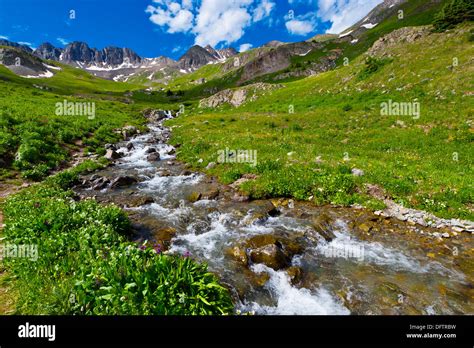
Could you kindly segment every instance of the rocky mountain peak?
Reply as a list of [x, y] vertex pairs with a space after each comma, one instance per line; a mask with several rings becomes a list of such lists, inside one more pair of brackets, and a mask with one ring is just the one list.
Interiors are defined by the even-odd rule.
[[59, 61], [62, 52], [61, 49], [54, 47], [51, 43], [47, 42], [42, 44], [34, 51], [34, 55], [38, 57], [43, 59]]

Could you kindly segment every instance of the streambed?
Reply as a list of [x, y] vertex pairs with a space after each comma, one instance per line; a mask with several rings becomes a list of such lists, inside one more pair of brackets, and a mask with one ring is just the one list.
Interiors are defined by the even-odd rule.
[[[132, 219], [136, 232], [135, 241], [158, 244], [165, 252], [185, 254], [200, 262], [206, 262], [210, 268], [231, 291], [238, 311], [260, 314], [307, 314], [316, 315], [339, 314], [474, 314], [473, 237], [471, 233], [452, 233], [449, 238], [440, 238], [436, 230], [381, 216], [362, 209], [327, 206], [318, 207], [308, 203], [282, 199], [247, 201], [229, 186], [221, 185], [214, 179], [199, 173], [193, 173], [175, 159], [175, 149], [166, 143], [170, 133], [159, 121], [149, 125], [150, 132], [118, 144], [118, 152], [123, 154], [112, 166], [82, 178], [84, 182], [74, 189], [83, 197], [93, 197], [104, 204], [112, 202], [124, 208]], [[117, 178], [134, 178], [127, 181], [114, 185]]]

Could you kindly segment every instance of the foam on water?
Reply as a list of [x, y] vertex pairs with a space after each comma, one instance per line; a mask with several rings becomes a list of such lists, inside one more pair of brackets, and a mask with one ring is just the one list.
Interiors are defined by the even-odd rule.
[[195, 225], [190, 224], [187, 229], [187, 234], [177, 236], [169, 252], [183, 253], [185, 251], [192, 250], [209, 260], [215, 261], [223, 259], [222, 246], [223, 244], [228, 245], [235, 235], [234, 229], [228, 227], [231, 221], [230, 214], [213, 213], [209, 215], [210, 220], [205, 227], [203, 233], [196, 233]]
[[370, 242], [357, 240], [349, 234], [347, 227], [343, 222], [339, 221], [337, 225], [340, 229], [333, 231], [336, 237], [330, 242], [321, 241], [315, 249], [318, 254], [329, 255], [339, 252], [337, 251], [352, 253], [352, 257], [348, 257], [348, 259], [357, 262], [376, 264], [382, 266], [388, 266], [394, 270], [408, 271], [414, 273], [428, 273], [435, 272], [455, 277], [459, 279], [464, 279], [463, 275], [455, 271], [446, 268], [438, 262], [431, 261], [423, 264], [416, 259], [406, 255], [398, 250], [384, 246], [378, 242]]
[[265, 286], [272, 294], [276, 301], [276, 306], [268, 306], [260, 305], [254, 302], [242, 305], [243, 311], [254, 311], [259, 314], [282, 315], [349, 315], [350, 311], [327, 290], [323, 288], [314, 291], [304, 288], [297, 288], [291, 285], [290, 277], [283, 271], [276, 271], [262, 264], [257, 264], [252, 266], [252, 270], [258, 273], [265, 272], [269, 274], [270, 278]]
[[198, 174], [193, 174], [186, 176], [166, 176], [168, 177], [156, 176], [148, 180], [140, 183], [140, 187], [145, 191], [162, 192], [166, 192], [171, 193], [175, 189], [185, 186], [192, 186], [198, 184], [202, 179], [204, 175]]

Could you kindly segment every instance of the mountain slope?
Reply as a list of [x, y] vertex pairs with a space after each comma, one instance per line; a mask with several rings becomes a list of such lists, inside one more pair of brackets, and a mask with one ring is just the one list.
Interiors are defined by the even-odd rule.
[[[474, 47], [469, 39], [474, 28], [473, 24], [464, 24], [450, 33], [432, 34], [429, 28], [401, 28], [378, 42], [370, 53], [375, 56], [378, 66], [375, 72], [365, 63], [365, 54], [353, 60], [349, 65], [308, 78], [288, 83], [283, 88], [268, 92], [255, 101], [251, 101], [238, 108], [225, 107], [220, 109], [188, 111], [188, 116], [170, 121], [174, 128], [173, 142], [180, 143], [179, 158], [227, 183], [233, 182], [246, 173], [256, 174], [258, 179], [246, 182], [241, 188], [253, 198], [273, 196], [287, 197], [346, 205], [357, 203], [380, 209], [380, 203], [369, 196], [368, 185], [376, 185], [404, 206], [427, 210], [441, 217], [457, 217], [473, 220], [474, 178], [474, 159], [471, 151], [473, 139], [472, 86]], [[217, 162], [216, 152], [226, 148], [258, 151], [258, 164], [255, 168], [246, 163], [219, 164], [206, 168], [210, 162]], [[388, 114], [381, 113], [383, 104], [404, 103], [411, 106], [420, 105], [419, 114], [392, 112]], [[453, 51], [458, 59], [458, 65], [453, 67]], [[350, 174], [356, 169], [359, 176]]]
[[[191, 74], [177, 78], [169, 82], [168, 88], [175, 89], [187, 90], [189, 97], [200, 95], [207, 96], [223, 89], [258, 82], [278, 83], [296, 80], [330, 70], [349, 62], [365, 52], [380, 37], [396, 29], [408, 26], [430, 24], [434, 16], [446, 1], [442, 0], [385, 0], [360, 21], [340, 35], [318, 35], [305, 42], [291, 43], [284, 43], [276, 42], [241, 53], [212, 69], [205, 67]], [[403, 18], [399, 18], [400, 10], [403, 14]]]

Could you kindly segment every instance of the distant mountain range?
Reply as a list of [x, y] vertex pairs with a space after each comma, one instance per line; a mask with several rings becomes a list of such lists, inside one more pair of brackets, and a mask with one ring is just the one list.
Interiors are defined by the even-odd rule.
[[[206, 84], [210, 79], [221, 78], [235, 85], [241, 85], [257, 81], [274, 82], [295, 78], [302, 78], [335, 68], [342, 56], [359, 54], [365, 51], [385, 29], [378, 30], [388, 19], [398, 27], [404, 26], [406, 19], [438, 6], [441, 0], [429, 0], [411, 3], [407, 0], [385, 0], [358, 22], [340, 34], [320, 34], [306, 41], [290, 43], [271, 41], [264, 45], [239, 54], [234, 48], [215, 49], [210, 46], [203, 47], [196, 45], [191, 47], [183, 56], [176, 60], [165, 57], [147, 58], [141, 57], [131, 49], [109, 46], [100, 50], [90, 47], [86, 42], [73, 42], [62, 48], [58, 48], [49, 43], [44, 43], [34, 50], [27, 46], [5, 40], [0, 40], [0, 46], [9, 46], [22, 51], [29, 56], [24, 59], [30, 64], [22, 68], [12, 65], [14, 55], [8, 51], [2, 54], [9, 59], [9, 64], [2, 63], [11, 70], [28, 77], [53, 76], [52, 67], [45, 61], [42, 65], [41, 60], [52, 60], [79, 68], [99, 77], [116, 81], [132, 82], [150, 86], [154, 83], [168, 85], [178, 77], [195, 71], [209, 64], [218, 64], [220, 69], [211, 69], [202, 74], [190, 77], [188, 82], [197, 85]], [[209, 85], [208, 93], [216, 93], [215, 87]], [[404, 9], [403, 20], [398, 18], [400, 9]], [[175, 84], [175, 88], [180, 88], [180, 84]]]

